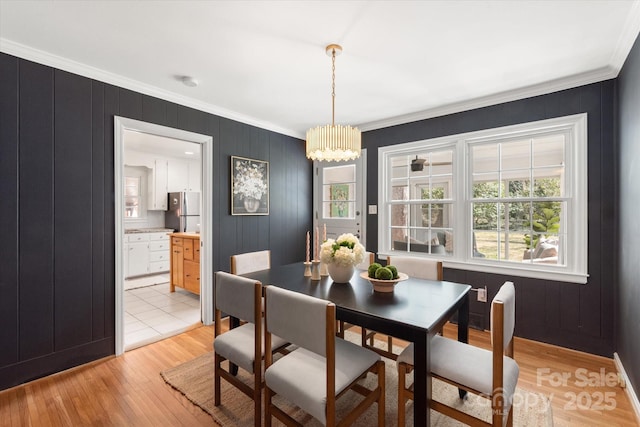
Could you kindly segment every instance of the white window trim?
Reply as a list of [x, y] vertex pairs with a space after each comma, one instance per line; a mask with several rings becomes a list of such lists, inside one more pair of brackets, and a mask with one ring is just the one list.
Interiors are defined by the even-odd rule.
[[[453, 195], [455, 209], [453, 229], [468, 230], [464, 224], [471, 224], [471, 203], [469, 190], [471, 183], [469, 159], [469, 146], [489, 140], [495, 141], [504, 138], [512, 138], [521, 134], [546, 131], [567, 131], [570, 135], [566, 145], [566, 158], [572, 161], [567, 164], [566, 175], [572, 177], [570, 192], [570, 202], [571, 221], [566, 222], [568, 240], [566, 245], [571, 249], [566, 251], [566, 267], [546, 264], [507, 263], [502, 261], [473, 258], [465, 252], [469, 245], [467, 232], [454, 234], [454, 251], [451, 257], [441, 258], [445, 267], [464, 270], [585, 284], [588, 278], [588, 222], [587, 211], [588, 207], [587, 162], [587, 113], [574, 115], [478, 131], [443, 137], [382, 147], [378, 149], [379, 192], [378, 197], [381, 210], [378, 220], [378, 247], [383, 249], [377, 254], [381, 257], [391, 256], [389, 237], [389, 220], [390, 216], [388, 199], [390, 179], [388, 165], [390, 157], [400, 154], [410, 154], [420, 149], [433, 150], [442, 147], [454, 145], [454, 173], [455, 181]], [[434, 255], [411, 253], [408, 256], [423, 257], [434, 257]]]

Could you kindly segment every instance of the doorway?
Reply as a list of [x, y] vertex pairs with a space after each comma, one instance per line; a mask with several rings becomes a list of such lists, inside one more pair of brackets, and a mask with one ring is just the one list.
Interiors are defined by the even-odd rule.
[[315, 162], [314, 185], [314, 227], [326, 228], [326, 237], [334, 239], [344, 233], [353, 233], [366, 248], [366, 192], [366, 149], [363, 149], [359, 158], [353, 161], [329, 162]]
[[[213, 295], [211, 274], [212, 246], [212, 165], [213, 137], [120, 117], [115, 117], [114, 126], [115, 143], [114, 152], [116, 276], [115, 302], [116, 338], [116, 356], [125, 352], [125, 323], [131, 321], [133, 315], [125, 310], [125, 297], [131, 309], [131, 302], [149, 311], [147, 315], [139, 314], [134, 328], [142, 328], [156, 322], [155, 332], [165, 332], [155, 339], [147, 339], [148, 342], [164, 338], [168, 330], [181, 323], [201, 321], [209, 326], [213, 321], [212, 303]], [[169, 291], [168, 274], [152, 274], [155, 267], [160, 272], [165, 272], [167, 267], [162, 260], [160, 252], [168, 254], [168, 237], [164, 222], [168, 194], [167, 187], [157, 185], [158, 180], [171, 181], [173, 186], [180, 177], [198, 184], [197, 188], [192, 188], [186, 183], [184, 191], [199, 191], [201, 196], [201, 210], [198, 225], [200, 248], [200, 298], [180, 289], [178, 293]], [[149, 249], [150, 258], [143, 263], [150, 266], [143, 277], [138, 276], [136, 266], [128, 266], [129, 252], [136, 255], [136, 239], [155, 240], [140, 244]], [[173, 325], [157, 323], [172, 317], [169, 305], [184, 307], [181, 319], [176, 318]], [[184, 172], [169, 178], [165, 160], [175, 158], [172, 169], [180, 171], [179, 166], [184, 165]], [[178, 152], [200, 152], [199, 160], [180, 160]], [[130, 151], [125, 165], [125, 147], [129, 146], [128, 141], [139, 149], [132, 155]], [[139, 151], [154, 151], [159, 151], [154, 158], [139, 155]], [[125, 291], [125, 282], [129, 289], [133, 283], [150, 285]], [[194, 173], [189, 173], [189, 162]], [[156, 320], [149, 320], [157, 314]], [[132, 280], [125, 280], [125, 276]]]

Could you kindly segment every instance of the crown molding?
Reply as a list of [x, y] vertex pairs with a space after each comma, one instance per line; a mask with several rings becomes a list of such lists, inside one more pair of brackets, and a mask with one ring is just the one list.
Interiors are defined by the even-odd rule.
[[632, 6], [615, 49], [612, 54], [608, 66], [587, 72], [526, 87], [438, 107], [404, 115], [397, 116], [381, 120], [363, 123], [358, 125], [359, 129], [363, 132], [399, 125], [436, 117], [513, 101], [555, 92], [610, 79], [616, 78], [621, 70], [640, 32], [640, 1], [635, 0]]
[[612, 54], [609, 62], [616, 71], [616, 76], [621, 70], [640, 32], [640, 2], [636, 0], [633, 3], [622, 30], [620, 37]]
[[599, 69], [564, 78], [554, 80], [513, 90], [490, 95], [417, 112], [376, 121], [369, 122], [357, 125], [362, 132], [399, 125], [480, 108], [542, 95], [602, 81], [617, 77], [619, 71], [608, 66]]
[[134, 91], [185, 106], [271, 131], [300, 139], [306, 138], [301, 132], [287, 129], [272, 123], [259, 120], [249, 116], [191, 98], [131, 79], [93, 67], [12, 41], [5, 38], [0, 38], [0, 52], [12, 55], [27, 60], [76, 74], [109, 84]]

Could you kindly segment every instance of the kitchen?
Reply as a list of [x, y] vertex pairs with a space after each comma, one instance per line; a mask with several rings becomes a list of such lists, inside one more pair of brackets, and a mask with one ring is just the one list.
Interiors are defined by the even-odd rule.
[[124, 139], [124, 212], [123, 261], [124, 283], [124, 349], [129, 350], [182, 332], [200, 324], [200, 244], [201, 182], [202, 170], [200, 144], [138, 132], [126, 131]]

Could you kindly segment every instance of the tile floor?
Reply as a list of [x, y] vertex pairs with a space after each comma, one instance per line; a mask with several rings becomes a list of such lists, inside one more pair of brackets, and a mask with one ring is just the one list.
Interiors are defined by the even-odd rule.
[[170, 293], [168, 282], [154, 285], [132, 289], [125, 291], [124, 300], [125, 315], [124, 319], [125, 347], [126, 351], [184, 332], [201, 321], [199, 296], [184, 290], [176, 288], [176, 292]]

